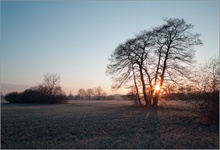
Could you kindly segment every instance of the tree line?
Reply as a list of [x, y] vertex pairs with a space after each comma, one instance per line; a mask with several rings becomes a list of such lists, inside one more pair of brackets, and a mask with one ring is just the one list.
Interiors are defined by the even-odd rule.
[[[72, 95], [71, 91], [68, 96], [65, 93], [60, 85], [61, 81], [60, 76], [56, 74], [52, 74], [48, 73], [44, 75], [43, 79], [43, 83], [31, 88], [24, 90], [26, 91], [18, 92], [13, 92], [7, 93], [4, 97], [5, 100], [10, 102], [11, 103], [32, 103], [51, 104], [55, 104], [64, 103], [66, 99], [67, 100], [78, 100], [82, 99], [93, 100], [105, 100], [114, 99], [114, 96], [112, 95], [107, 96], [107, 93], [99, 86], [92, 89], [92, 88], [86, 89], [88, 90], [83, 89], [79, 89], [78, 94], [76, 95]], [[3, 99], [3, 95], [1, 93], [1, 99]]]
[[13, 92], [6, 94], [4, 98], [5, 100], [10, 102], [11, 103], [35, 103], [50, 104], [54, 104], [63, 103], [66, 98], [65, 94], [60, 85], [61, 80], [59, 75], [47, 73], [47, 74], [44, 75], [43, 83], [31, 88], [19, 93], [20, 92]]
[[78, 94], [76, 95], [75, 96], [76, 99], [86, 99], [91, 100], [89, 99], [98, 100], [104, 100], [108, 98], [107, 95], [107, 94], [99, 85], [98, 87], [85, 89], [80, 89], [78, 90]]

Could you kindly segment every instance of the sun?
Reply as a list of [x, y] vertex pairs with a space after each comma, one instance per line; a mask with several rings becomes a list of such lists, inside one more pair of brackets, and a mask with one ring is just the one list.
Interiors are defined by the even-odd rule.
[[160, 90], [160, 86], [158, 85], [156, 85], [155, 88], [156, 91]]

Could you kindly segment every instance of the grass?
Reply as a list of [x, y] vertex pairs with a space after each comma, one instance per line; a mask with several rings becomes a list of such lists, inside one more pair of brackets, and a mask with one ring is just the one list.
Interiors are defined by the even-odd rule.
[[111, 149], [134, 148], [142, 149], [159, 148], [180, 149], [194, 148], [198, 149], [202, 148], [207, 149], [211, 148], [215, 149], [219, 149], [219, 130], [218, 126], [206, 126], [196, 123], [195, 121], [198, 116], [197, 112], [187, 109], [165, 108], [155, 108], [145, 109], [147, 108], [128, 105], [96, 105], [96, 103], [90, 104], [81, 104], [79, 102], [75, 104], [45, 105], [23, 104], [2, 104], [1, 109], [1, 149], [45, 149], [49, 148], [58, 149], [83, 149], [87, 148], [91, 149], [98, 148]]

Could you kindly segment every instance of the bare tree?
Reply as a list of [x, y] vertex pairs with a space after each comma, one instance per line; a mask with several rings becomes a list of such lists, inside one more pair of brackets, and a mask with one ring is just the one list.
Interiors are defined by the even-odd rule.
[[107, 95], [107, 93], [103, 91], [101, 94], [101, 99], [105, 100]]
[[[168, 84], [173, 83], [178, 84], [185, 79], [189, 79], [189, 66], [193, 63], [194, 53], [194, 47], [203, 43], [199, 38], [200, 35], [192, 32], [194, 26], [186, 23], [183, 19], [163, 19], [166, 23], [149, 31], [144, 31], [139, 34], [134, 38], [127, 41], [123, 44], [120, 44], [115, 50], [110, 59], [110, 63], [107, 68], [107, 74], [110, 74], [117, 83], [119, 83], [117, 87], [119, 88], [126, 83], [130, 83], [133, 78], [137, 93], [138, 95], [137, 80], [141, 81], [142, 90], [143, 96], [147, 106], [153, 105], [156, 106], [158, 105], [158, 100], [164, 84]], [[150, 97], [147, 96], [147, 90], [150, 89]], [[146, 88], [148, 84], [149, 88]]]
[[135, 101], [137, 101], [136, 104], [141, 104], [141, 100], [138, 87], [137, 82], [135, 71], [133, 63], [131, 64], [132, 66], [132, 70], [134, 83], [135, 91], [133, 89], [132, 92], [135, 93], [136, 98]]
[[117, 89], [119, 88], [127, 82], [131, 74], [131, 63], [128, 57], [129, 53], [129, 51], [126, 44], [120, 44], [111, 55], [109, 60], [110, 62], [111, 63], [107, 66], [106, 73], [107, 75], [111, 75], [114, 83], [116, 84], [112, 87], [114, 88]]
[[149, 64], [150, 60], [150, 53], [153, 49], [155, 44], [154, 37], [154, 35], [152, 31], [143, 31], [138, 35], [136, 35], [135, 49], [136, 63], [139, 66], [138, 71], [139, 69], [140, 80], [142, 84], [142, 91], [146, 105], [146, 106], [150, 106], [151, 104], [151, 102], [147, 95], [147, 85], [152, 86], [151, 81], [152, 80], [151, 76], [149, 72], [150, 66]]
[[85, 95], [86, 97], [86, 93], [85, 89], [79, 89], [78, 94], [80, 97], [80, 99], [84, 99]]
[[194, 93], [198, 93], [197, 94], [196, 98], [200, 101], [199, 106], [200, 109], [202, 113], [202, 118], [201, 122], [204, 123], [208, 124], [215, 123], [219, 124], [219, 96], [220, 80], [219, 78], [220, 74], [219, 69], [220, 71], [220, 61], [219, 57], [213, 57], [215, 58], [211, 58], [211, 60], [205, 64], [202, 65], [195, 75], [194, 84]]
[[45, 88], [41, 88], [44, 89], [46, 91], [49, 97], [57, 95], [62, 94], [62, 87], [61, 89], [60, 84], [61, 80], [59, 75], [55, 74], [52, 74], [48, 73], [44, 75], [43, 84], [41, 85]]
[[18, 102], [27, 103], [32, 103], [57, 104], [63, 103], [66, 98], [66, 96], [60, 85], [60, 76], [56, 74], [52, 74], [49, 73], [45, 74], [43, 79], [43, 83], [26, 90], [17, 94], [17, 98], [14, 100], [18, 100]]
[[88, 99], [91, 99], [91, 96], [95, 95], [94, 94], [94, 90], [90, 88], [86, 90], [86, 97], [87, 95]]
[[68, 99], [72, 100], [74, 97], [71, 91], [70, 90], [68, 97]]
[[[165, 80], [168, 79], [172, 81], [173, 82], [178, 83], [179, 81], [175, 79], [172, 75], [176, 75], [180, 76], [184, 78], [189, 78], [189, 73], [188, 66], [189, 66], [193, 63], [194, 53], [195, 55], [194, 47], [202, 44], [202, 42], [199, 38], [200, 35], [192, 32], [194, 26], [192, 24], [188, 24], [182, 19], [163, 19], [166, 23], [163, 25], [154, 29], [157, 45], [156, 51], [157, 53], [158, 64], [156, 68], [156, 71], [154, 83], [154, 87], [156, 86], [158, 79], [159, 81], [159, 86], [161, 87], [160, 89], [156, 91], [158, 93], [154, 99], [153, 105], [157, 105], [159, 96]], [[159, 71], [161, 71], [160, 79], [159, 77]]]
[[95, 95], [96, 95], [98, 100], [102, 99], [101, 98], [102, 91], [103, 91], [101, 87], [99, 86], [95, 88], [94, 91]]
[[119, 45], [111, 56], [110, 60], [111, 64], [109, 64], [106, 71], [108, 75], [111, 75], [118, 85], [117, 88], [119, 88], [123, 85], [130, 82], [133, 77], [133, 83], [135, 86], [137, 98], [139, 103], [141, 103], [139, 94], [139, 90], [137, 84], [138, 79], [141, 83], [143, 96], [146, 104], [146, 106], [150, 104], [146, 93], [146, 89], [145, 72], [147, 73], [147, 70], [145, 66], [145, 62], [147, 58], [149, 50], [150, 49], [152, 44], [151, 39], [152, 35], [151, 32], [145, 32], [145, 34], [140, 35], [142, 36], [137, 36], [136, 38], [127, 40], [125, 43]]

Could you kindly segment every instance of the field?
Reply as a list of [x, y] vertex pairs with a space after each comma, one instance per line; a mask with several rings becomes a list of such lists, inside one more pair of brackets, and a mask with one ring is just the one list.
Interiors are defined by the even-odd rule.
[[174, 107], [165, 108], [163, 107], [146, 109], [145, 107], [133, 106], [131, 102], [127, 101], [85, 101], [80, 100], [76, 101], [72, 101], [68, 104], [52, 105], [17, 104], [1, 103], [1, 149], [8, 149], [70, 149], [87, 148], [92, 149], [96, 148], [121, 149], [126, 148], [151, 149], [149, 148], [157, 149], [161, 148], [176, 149], [201, 149], [199, 148], [208, 149], [210, 148], [215, 149], [219, 148], [219, 126], [207, 126], [199, 124], [195, 122], [198, 117], [198, 113], [192, 109], [188, 108]]

